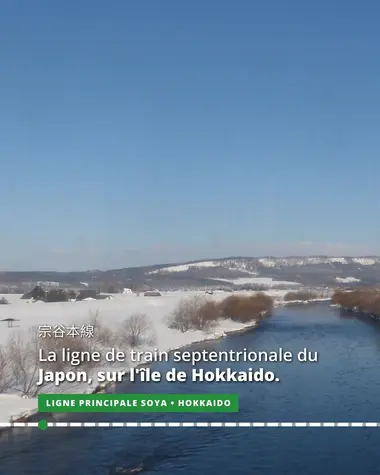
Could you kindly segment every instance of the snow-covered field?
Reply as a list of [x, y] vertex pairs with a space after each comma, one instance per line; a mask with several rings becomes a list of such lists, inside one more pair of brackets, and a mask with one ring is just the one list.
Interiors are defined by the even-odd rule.
[[342, 283], [349, 283], [360, 282], [360, 279], [359, 279], [352, 277], [348, 277], [344, 278], [336, 277], [337, 282]]
[[36, 399], [32, 398], [23, 398], [16, 394], [0, 394], [0, 423], [4, 423], [9, 422], [12, 417], [25, 414], [34, 413], [36, 409], [37, 405]]
[[[9, 338], [17, 332], [25, 332], [32, 327], [43, 325], [53, 326], [58, 325], [70, 326], [88, 323], [90, 314], [98, 312], [101, 323], [110, 328], [115, 330], [121, 322], [130, 316], [137, 313], [144, 313], [150, 318], [156, 338], [153, 349], [161, 351], [166, 351], [210, 339], [223, 337], [226, 332], [242, 330], [246, 325], [228, 320], [223, 320], [211, 332], [191, 331], [183, 333], [168, 328], [166, 319], [178, 305], [181, 299], [194, 295], [204, 295], [204, 292], [183, 291], [163, 293], [161, 297], [147, 297], [128, 294], [119, 294], [116, 298], [109, 300], [96, 300], [76, 302], [52, 303], [34, 303], [30, 301], [20, 299], [21, 295], [5, 295], [10, 305], [0, 305], [0, 320], [7, 318], [13, 318], [17, 320], [12, 328], [8, 328], [7, 323], [0, 321], [0, 345], [6, 344]], [[22, 398], [16, 394], [0, 394], [0, 422], [8, 422], [11, 416], [18, 416], [37, 407], [36, 399], [28, 399]], [[287, 290], [272, 290], [266, 293], [281, 301]], [[92, 389], [84, 382], [85, 386], [68, 387], [69, 392], [87, 392]], [[231, 293], [217, 292], [207, 298], [219, 301], [227, 297]], [[64, 391], [59, 387], [60, 392]]]
[[204, 262], [200, 262], [185, 264], [178, 265], [166, 267], [149, 272], [150, 275], [155, 274], [163, 272], [185, 272], [191, 269], [207, 268], [214, 267], [219, 267], [221, 263], [210, 261], [202, 261]]
[[286, 281], [277, 281], [270, 278], [260, 277], [248, 278], [244, 278], [230, 279], [221, 279], [223, 278], [213, 279], [214, 280], [223, 281], [237, 285], [255, 284], [268, 286], [269, 287], [275, 286], [284, 285], [295, 287], [301, 287], [301, 283]]
[[[51, 303], [33, 302], [26, 300], [21, 300], [19, 295], [0, 295], [0, 298], [4, 296], [8, 301], [10, 305], [0, 305], [0, 320], [7, 318], [13, 318], [18, 320], [13, 328], [8, 328], [6, 322], [0, 322], [0, 344], [5, 343], [12, 333], [25, 330], [38, 325], [60, 325], [81, 324], [88, 319], [90, 313], [99, 312], [101, 321], [110, 327], [120, 324], [124, 319], [133, 314], [145, 312], [151, 319], [157, 335], [157, 347], [162, 350], [173, 347], [173, 341], [175, 347], [188, 344], [195, 338], [206, 337], [203, 333], [192, 332], [183, 334], [167, 328], [165, 319], [176, 307], [181, 299], [195, 295], [206, 295], [201, 291], [182, 291], [180, 292], [164, 292], [161, 297], [146, 297], [133, 294], [119, 294], [113, 299], [80, 301], [76, 302]], [[277, 299], [281, 299], [288, 291], [275, 289], [265, 293]], [[231, 294], [221, 291], [207, 297], [219, 302]], [[227, 325], [226, 331], [239, 324], [227, 321], [223, 321], [223, 328]], [[244, 295], [248, 293], [242, 291], [233, 293], [237, 295]]]

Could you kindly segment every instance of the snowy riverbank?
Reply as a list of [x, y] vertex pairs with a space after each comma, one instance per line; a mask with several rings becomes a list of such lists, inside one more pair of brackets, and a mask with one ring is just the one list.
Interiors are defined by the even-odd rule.
[[[222, 338], [228, 332], [244, 329], [247, 325], [226, 320], [221, 321], [218, 325], [209, 332], [195, 331], [181, 332], [167, 328], [166, 319], [178, 305], [181, 299], [194, 295], [205, 294], [198, 292], [169, 292], [160, 297], [147, 297], [132, 295], [117, 295], [115, 299], [108, 300], [55, 303], [34, 303], [20, 299], [21, 295], [6, 295], [10, 305], [4, 305], [0, 307], [0, 319], [9, 318], [16, 318], [18, 327], [8, 328], [4, 321], [0, 337], [0, 344], [5, 344], [12, 335], [25, 331], [32, 327], [42, 325], [79, 325], [89, 318], [90, 313], [99, 312], [100, 322], [112, 329], [116, 329], [125, 318], [136, 313], [145, 313], [149, 318], [156, 338], [154, 344], [150, 347], [144, 347], [145, 351], [153, 350], [168, 351], [212, 339]], [[0, 422], [8, 422], [11, 417], [16, 418], [22, 417], [34, 412], [37, 405], [37, 399], [21, 397], [16, 394], [0, 394]], [[65, 392], [92, 392], [98, 384], [94, 381], [93, 385], [83, 384], [68, 386]], [[217, 293], [209, 297], [219, 301], [226, 297], [227, 293]], [[139, 363], [133, 364], [128, 363], [128, 367], [134, 366]], [[59, 386], [59, 392], [63, 392], [63, 388]], [[121, 369], [127, 369], [113, 367], [112, 370]]]
[[[124, 319], [131, 315], [138, 313], [146, 314], [150, 319], [155, 336], [155, 342], [150, 346], [145, 346], [143, 350], [169, 351], [202, 342], [222, 338], [229, 334], [248, 330], [255, 326], [255, 323], [245, 324], [222, 319], [211, 331], [188, 331], [183, 333], [168, 328], [166, 319], [178, 305], [181, 299], [195, 295], [204, 295], [204, 292], [168, 292], [159, 297], [146, 297], [133, 295], [117, 295], [115, 299], [76, 302], [54, 303], [34, 303], [20, 299], [20, 295], [6, 295], [10, 304], [0, 307], [0, 319], [7, 318], [14, 318], [19, 320], [17, 327], [9, 328], [4, 324], [0, 336], [0, 345], [5, 344], [12, 334], [40, 325], [79, 325], [88, 319], [90, 313], [99, 312], [100, 322], [112, 329], [116, 329]], [[0, 394], [0, 422], [8, 422], [12, 418], [26, 417], [36, 412], [37, 402], [36, 398], [29, 398], [21, 397], [16, 394]], [[88, 393], [94, 391], [97, 384], [95, 380], [91, 386], [86, 383], [59, 387], [59, 392], [82, 393]], [[286, 291], [280, 290], [271, 290], [266, 293], [274, 298], [276, 307], [290, 303], [282, 301]], [[221, 301], [230, 294], [223, 292], [217, 292], [207, 297], [215, 301]], [[124, 367], [112, 367], [112, 370], [126, 370], [124, 363]], [[129, 368], [140, 363], [128, 363]]]
[[277, 306], [283, 306], [302, 305], [306, 305], [322, 303], [331, 301], [331, 298], [318, 298], [320, 299], [303, 300], [299, 300], [283, 301], [279, 302]]

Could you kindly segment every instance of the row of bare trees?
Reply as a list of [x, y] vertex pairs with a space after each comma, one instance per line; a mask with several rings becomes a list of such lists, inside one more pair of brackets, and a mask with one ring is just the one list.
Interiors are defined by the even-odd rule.
[[376, 288], [362, 288], [364, 289], [346, 290], [344, 289], [336, 291], [332, 298], [332, 302], [348, 310], [354, 310], [362, 313], [366, 313], [380, 318], [380, 289]]
[[242, 323], [248, 323], [252, 321], [257, 320], [270, 313], [273, 307], [273, 299], [262, 292], [248, 296], [231, 295], [220, 302], [210, 300], [203, 296], [196, 296], [184, 299], [179, 304], [169, 317], [167, 323], [169, 328], [184, 332], [192, 330], [197, 330], [206, 331], [211, 329], [216, 326], [219, 320], [228, 318], [234, 321]]
[[[61, 359], [63, 347], [72, 351], [89, 352], [107, 350], [111, 348], [117, 348], [121, 350], [132, 349], [137, 347], [152, 346], [155, 341], [155, 334], [150, 319], [144, 314], [135, 314], [122, 321], [118, 328], [114, 331], [107, 327], [100, 321], [99, 314], [90, 314], [89, 324], [94, 325], [94, 338], [88, 338], [74, 337], [66, 335], [61, 338], [38, 338], [38, 328], [32, 328], [25, 332], [14, 333], [6, 345], [0, 346], [0, 394], [9, 391], [17, 392], [24, 396], [35, 397], [46, 385], [37, 386], [39, 373], [39, 369], [56, 372], [69, 370], [70, 364]], [[41, 362], [39, 356], [40, 348], [47, 354], [51, 350], [58, 356], [55, 362]], [[76, 368], [80, 368], [84, 370], [90, 370], [100, 364], [92, 361], [80, 363]]]
[[284, 297], [284, 301], [307, 301], [316, 299], [320, 298], [318, 294], [314, 291], [310, 290], [301, 290], [299, 291], [292, 291], [287, 293]]
[[126, 348], [124, 347], [133, 348], [144, 346], [152, 346], [156, 340], [156, 336], [152, 322], [146, 314], [142, 313], [136, 313], [123, 320], [119, 326], [114, 330], [104, 325], [99, 316], [99, 312], [90, 314], [90, 324], [94, 329], [94, 338], [89, 339], [97, 348], [102, 347], [106, 348], [115, 347]]
[[306, 288], [296, 291], [291, 291], [285, 294], [284, 301], [288, 302], [295, 301], [302, 301], [304, 302], [319, 299], [331, 298], [334, 291], [332, 289], [324, 288], [326, 289], [310, 288]]

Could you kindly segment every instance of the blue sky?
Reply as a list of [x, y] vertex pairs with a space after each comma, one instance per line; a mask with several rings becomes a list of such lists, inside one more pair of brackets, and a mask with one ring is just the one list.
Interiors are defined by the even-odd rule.
[[2, 0], [0, 7], [0, 197], [1, 201], [0, 270], [49, 269], [59, 270], [119, 267], [232, 255], [345, 254], [380, 254], [380, 204], [378, 186], [380, 175], [380, 39], [378, 2], [343, 1], [206, 1], [148, 0], [139, 2], [86, 0], [61, 2]]

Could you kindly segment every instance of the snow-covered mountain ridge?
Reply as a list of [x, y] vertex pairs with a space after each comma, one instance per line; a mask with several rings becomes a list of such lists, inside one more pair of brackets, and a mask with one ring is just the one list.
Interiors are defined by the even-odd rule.
[[216, 268], [224, 268], [233, 271], [240, 271], [251, 274], [257, 274], [261, 268], [274, 269], [274, 268], [324, 265], [328, 265], [334, 267], [349, 265], [359, 268], [362, 266], [371, 266], [380, 265], [380, 256], [356, 257], [337, 257], [315, 256], [309, 256], [307, 257], [282, 257], [242, 258], [230, 258], [201, 261], [194, 261], [182, 264], [163, 266], [147, 273], [151, 275], [155, 274], [187, 272], [193, 270], [198, 270]]
[[83, 288], [85, 282], [88, 287], [98, 289], [107, 293], [110, 286], [117, 289], [128, 288], [179, 289], [213, 287], [228, 282], [238, 286], [244, 283], [260, 284], [270, 281], [296, 283], [306, 286], [335, 286], [344, 284], [353, 285], [380, 285], [380, 256], [337, 256], [297, 256], [275, 257], [271, 256], [251, 257], [240, 257], [208, 258], [202, 260], [173, 263], [167, 263], [134, 267], [121, 267], [117, 269], [73, 272], [35, 272], [31, 271], [21, 272], [4, 272], [0, 274], [0, 285], [7, 289], [16, 286], [23, 288], [22, 293], [26, 292], [38, 281], [60, 282], [60, 286], [78, 287]]

